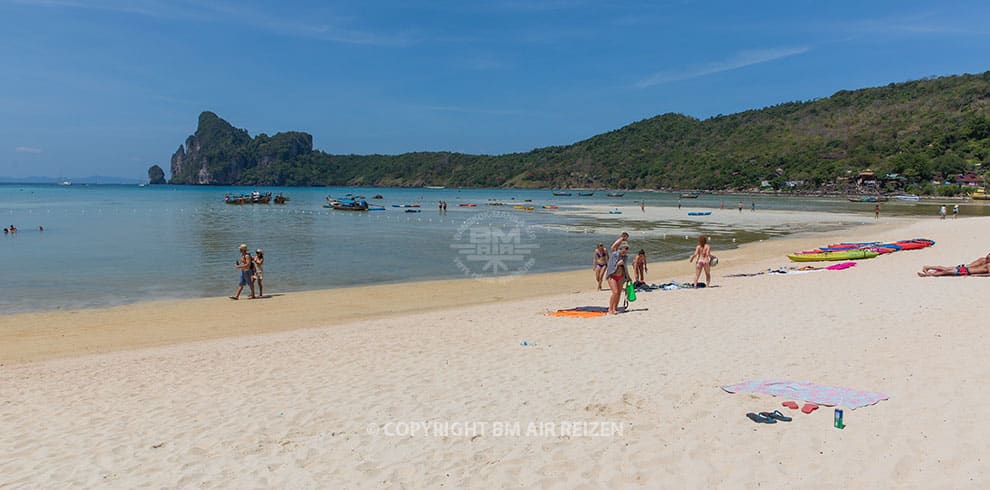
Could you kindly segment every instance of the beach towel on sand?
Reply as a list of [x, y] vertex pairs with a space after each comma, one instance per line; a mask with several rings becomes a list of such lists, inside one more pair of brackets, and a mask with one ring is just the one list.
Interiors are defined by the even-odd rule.
[[592, 306], [584, 306], [547, 313], [547, 316], [568, 317], [588, 318], [604, 316], [607, 315], [608, 310], [606, 307]]
[[743, 392], [768, 394], [796, 400], [800, 400], [826, 406], [840, 406], [853, 409], [875, 404], [880, 401], [889, 399], [888, 395], [876, 392], [857, 390], [848, 388], [815, 384], [815, 383], [773, 379], [766, 380], [753, 380], [722, 387], [726, 392], [733, 393]]

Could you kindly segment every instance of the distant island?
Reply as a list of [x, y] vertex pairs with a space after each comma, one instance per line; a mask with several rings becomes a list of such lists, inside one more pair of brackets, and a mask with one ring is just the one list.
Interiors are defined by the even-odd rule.
[[447, 152], [418, 152], [395, 155], [336, 155], [313, 149], [312, 135], [296, 131], [252, 136], [211, 112], [200, 113], [197, 129], [171, 157], [171, 184], [303, 186], [412, 186], [554, 188], [757, 190], [781, 190], [799, 192], [845, 192], [868, 189], [877, 192], [906, 192], [949, 195], [963, 191], [960, 185], [938, 185], [946, 181], [982, 182], [983, 164], [990, 161], [990, 71], [982, 74], [932, 78], [850, 91], [842, 90], [829, 97], [805, 102], [792, 102], [703, 120], [675, 113], [662, 114], [567, 146], [544, 147], [527, 152], [498, 155], [475, 155]]

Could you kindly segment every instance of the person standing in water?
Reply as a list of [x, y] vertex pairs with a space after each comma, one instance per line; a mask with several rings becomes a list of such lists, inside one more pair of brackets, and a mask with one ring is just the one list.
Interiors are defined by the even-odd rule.
[[693, 286], [697, 288], [701, 272], [704, 270], [706, 277], [706, 286], [711, 286], [711, 278], [710, 267], [711, 253], [710, 246], [707, 242], [707, 237], [703, 235], [698, 238], [698, 244], [695, 249], [694, 254], [689, 258], [689, 262], [697, 261], [695, 266], [696, 270]]

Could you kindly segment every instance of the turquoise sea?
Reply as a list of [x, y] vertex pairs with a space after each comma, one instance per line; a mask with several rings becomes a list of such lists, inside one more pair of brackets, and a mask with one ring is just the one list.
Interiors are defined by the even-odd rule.
[[[612, 199], [600, 191], [589, 197], [558, 197], [545, 190], [350, 188], [257, 188], [263, 192], [283, 193], [292, 199], [285, 205], [230, 205], [223, 203], [223, 195], [247, 193], [257, 189], [240, 187], [75, 185], [69, 186], [0, 184], [0, 225], [15, 225], [20, 231], [0, 237], [0, 313], [105, 306], [149, 300], [231, 295], [238, 277], [234, 268], [239, 243], [266, 250], [265, 293], [272, 293], [440, 278], [457, 278], [590, 268], [590, 258], [595, 243], [613, 241], [617, 224], [600, 217], [569, 213], [584, 204], [631, 207], [642, 200], [649, 206], [677, 206], [678, 194], [643, 192]], [[730, 208], [738, 199], [758, 202], [759, 209], [835, 211], [872, 215], [872, 204], [856, 204], [837, 199], [759, 196], [704, 195], [683, 204], [697, 210], [717, 208], [723, 200]], [[704, 230], [725, 246], [773, 237], [822, 227], [821, 222], [787, 230], [707, 228], [701, 220], [664, 224], [684, 234]], [[643, 242], [652, 261], [689, 256], [693, 242], [662, 234]], [[349, 193], [385, 197], [370, 203], [385, 206], [386, 211], [358, 212], [334, 211], [323, 207], [327, 195], [340, 196]], [[938, 204], [891, 204], [884, 205], [884, 214], [935, 215]], [[419, 213], [408, 213], [392, 204], [420, 204]], [[437, 201], [448, 201], [448, 213], [440, 214]], [[513, 205], [535, 206], [532, 212], [513, 209]], [[557, 205], [560, 210], [544, 210], [542, 205]], [[979, 214], [986, 214], [986, 207], [974, 206]], [[486, 205], [491, 200], [502, 202], [503, 206]], [[459, 207], [463, 203], [476, 203], [477, 207]]]

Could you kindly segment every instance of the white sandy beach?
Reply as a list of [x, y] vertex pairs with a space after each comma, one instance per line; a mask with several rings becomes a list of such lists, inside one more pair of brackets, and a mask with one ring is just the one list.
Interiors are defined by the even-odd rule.
[[[248, 303], [211, 299], [135, 305], [110, 309], [9, 315], [0, 322], [0, 488], [112, 487], [291, 488], [624, 488], [792, 487], [805, 488], [985, 488], [990, 482], [990, 421], [983, 419], [990, 397], [980, 386], [990, 375], [984, 301], [990, 294], [990, 278], [917, 278], [914, 273], [924, 264], [956, 265], [990, 252], [990, 217], [953, 220], [891, 220], [818, 236], [768, 241], [721, 253], [712, 289], [641, 293], [631, 312], [614, 317], [584, 319], [549, 317], [544, 312], [584, 305], [606, 305], [607, 293], [594, 291], [592, 271], [523, 277], [501, 286], [467, 280], [291, 294]], [[846, 429], [832, 428], [832, 409], [824, 407], [809, 415], [789, 411], [769, 395], [727, 394], [719, 387], [755, 378], [781, 378], [883, 392], [892, 397], [876, 405], [846, 412]], [[934, 248], [885, 255], [844, 271], [732, 278], [724, 275], [788, 265], [784, 253], [842, 240], [897, 240], [919, 237], [935, 239]], [[684, 262], [651, 265], [650, 282], [692, 279], [692, 265]], [[757, 426], [744, 413], [780, 409], [795, 417], [793, 422]], [[232, 326], [237, 318], [256, 318], [259, 328]], [[497, 433], [518, 426], [520, 436]], [[526, 435], [532, 424], [544, 431]]]

